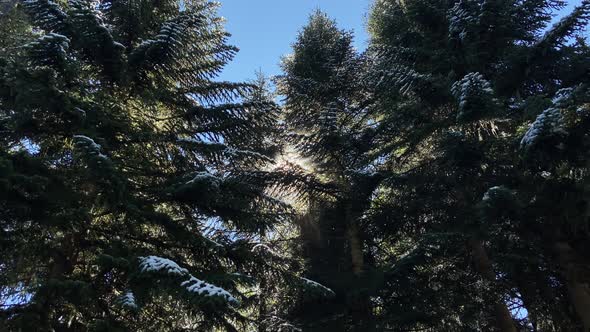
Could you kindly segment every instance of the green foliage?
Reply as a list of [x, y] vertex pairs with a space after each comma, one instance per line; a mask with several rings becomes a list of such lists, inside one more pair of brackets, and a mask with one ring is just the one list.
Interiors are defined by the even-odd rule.
[[[292, 55], [283, 58], [283, 74], [272, 83], [260, 73], [253, 82], [218, 82], [215, 78], [236, 53], [211, 1], [81, 0], [60, 1], [28, 0], [0, 6], [0, 285], [0, 326], [9, 331], [440, 331], [573, 331], [590, 328], [586, 289], [589, 283], [590, 175], [590, 49], [581, 33], [589, 22], [590, 3], [586, 0], [550, 28], [551, 15], [566, 4], [559, 0], [508, 1], [504, 0], [375, 0], [367, 21], [371, 40], [364, 53], [352, 48], [353, 32], [343, 30], [323, 12], [314, 12], [295, 40]], [[282, 108], [272, 101], [283, 97]]]
[[[236, 253], [250, 242], [242, 242], [285, 221], [290, 207], [268, 193], [279, 176], [268, 170], [274, 162], [275, 143], [259, 138], [273, 135], [277, 106], [252, 83], [214, 82], [216, 76], [237, 50], [226, 44], [227, 36], [213, 3], [206, 1], [185, 2], [182, 9], [176, 1], [91, 2], [87, 0], [60, 2], [30, 0], [18, 4], [9, 29], [17, 29], [23, 38], [7, 41], [5, 45], [21, 50], [17, 57], [0, 53], [0, 127], [5, 134], [0, 140], [0, 181], [1, 241], [0, 290], [19, 289], [28, 297], [18, 301], [2, 298], [2, 325], [11, 330], [125, 331], [150, 330], [160, 331], [230, 329], [248, 324], [242, 313], [248, 313], [250, 303], [233, 309], [244, 296], [232, 275], [254, 258]], [[146, 267], [141, 258], [152, 257], [183, 267], [179, 276]], [[2, 20], [3, 37], [11, 32]], [[216, 224], [217, 232], [207, 231]]]
[[[404, 330], [461, 331], [484, 330], [532, 330], [555, 331], [576, 329], [584, 320], [584, 309], [578, 306], [576, 315], [566, 307], [576, 305], [570, 290], [576, 282], [587, 283], [585, 257], [588, 217], [587, 200], [588, 154], [580, 149], [588, 143], [586, 120], [586, 78], [580, 59], [588, 54], [586, 44], [578, 34], [588, 23], [586, 1], [552, 27], [548, 27], [552, 11], [563, 7], [563, 1], [403, 1], [375, 0], [369, 18], [370, 45], [364, 55], [350, 54], [342, 44], [351, 42], [349, 35], [320, 13], [314, 14], [295, 42], [292, 57], [285, 59], [279, 90], [285, 97], [285, 120], [293, 134], [288, 138], [300, 154], [312, 160], [314, 172], [335, 185], [338, 193], [332, 201], [317, 200], [309, 204], [308, 218], [314, 223], [300, 225], [303, 245], [293, 249], [307, 259], [306, 271], [335, 291], [335, 301], [314, 306], [301, 305], [292, 312], [307, 330]], [[572, 247], [569, 259], [575, 261], [575, 268], [554, 252], [564, 242]], [[359, 257], [353, 252], [360, 241], [364, 260], [361, 274], [353, 273]], [[528, 315], [516, 314], [522, 308], [528, 309]]]

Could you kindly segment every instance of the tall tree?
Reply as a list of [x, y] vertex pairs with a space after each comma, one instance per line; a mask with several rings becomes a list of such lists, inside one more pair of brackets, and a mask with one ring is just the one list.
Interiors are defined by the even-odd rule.
[[378, 162], [368, 154], [371, 148], [370, 141], [373, 131], [374, 118], [367, 110], [370, 94], [362, 78], [365, 65], [364, 59], [352, 46], [352, 33], [342, 30], [323, 13], [318, 11], [311, 16], [308, 24], [302, 29], [293, 47], [293, 54], [283, 61], [284, 75], [280, 78], [279, 91], [284, 97], [285, 122], [289, 131], [288, 141], [296, 150], [299, 156], [309, 161], [313, 173], [334, 189], [336, 194], [329, 198], [317, 198], [309, 202], [306, 222], [301, 224], [303, 245], [302, 254], [307, 261], [307, 273], [335, 291], [336, 295], [328, 305], [321, 303], [314, 305], [302, 303], [298, 316], [306, 318], [303, 323], [307, 330], [349, 330], [370, 331], [375, 329], [372, 305], [369, 300], [376, 281], [373, 259], [366, 249], [367, 232], [363, 217], [375, 189], [383, 177], [378, 172]]
[[231, 331], [248, 322], [236, 306], [249, 303], [239, 287], [249, 283], [235, 273], [245, 269], [257, 259], [250, 254], [253, 244], [244, 240], [285, 220], [288, 210], [286, 204], [270, 196], [267, 190], [272, 181], [262, 169], [272, 162], [274, 148], [265, 138], [275, 121], [275, 104], [256, 93], [257, 86], [246, 83], [216, 82], [215, 77], [238, 49], [226, 43], [228, 37], [211, 1], [64, 1], [30, 0], [19, 3], [29, 20], [23, 31], [34, 31], [27, 42], [10, 41], [21, 53], [17, 58], [1, 52], [0, 67], [0, 231], [1, 326], [9, 330], [37, 331], [210, 330], [217, 326]]
[[[368, 54], [372, 68], [368, 71], [375, 83], [376, 98], [374, 105], [383, 116], [376, 142], [388, 148], [380, 150], [399, 176], [393, 180], [375, 206], [372, 220], [393, 249], [389, 259], [393, 267], [386, 272], [387, 286], [382, 289], [385, 327], [514, 331], [521, 329], [571, 330], [585, 324], [584, 298], [581, 247], [570, 247], [582, 234], [563, 233], [570, 222], [562, 218], [573, 213], [563, 197], [558, 201], [538, 191], [556, 171], [547, 165], [559, 165], [584, 182], [587, 174], [586, 166], [565, 163], [561, 154], [570, 149], [558, 142], [567, 137], [580, 142], [588, 140], [573, 133], [586, 128], [584, 117], [587, 66], [579, 72], [574, 71], [587, 56], [585, 44], [575, 34], [588, 24], [590, 4], [586, 1], [552, 27], [548, 27], [552, 11], [563, 6], [562, 1], [383, 1], [375, 1], [369, 22], [371, 42]], [[529, 138], [541, 133], [549, 135], [542, 145], [551, 152], [539, 155], [529, 149]], [[551, 208], [556, 214], [541, 210], [535, 203], [542, 196], [554, 202]], [[568, 107], [560, 102], [566, 91], [559, 88], [573, 88], [577, 93]], [[568, 178], [557, 181], [567, 192], [577, 191]], [[555, 253], [553, 235], [568, 243]], [[572, 146], [571, 155], [586, 161], [586, 155]], [[515, 313], [524, 305], [530, 315], [524, 319]], [[529, 119], [539, 115], [523, 139]], [[547, 218], [552, 219], [553, 226], [538, 224]], [[578, 315], [568, 310], [569, 304], [576, 308]], [[576, 204], [586, 205], [583, 199], [575, 198]]]

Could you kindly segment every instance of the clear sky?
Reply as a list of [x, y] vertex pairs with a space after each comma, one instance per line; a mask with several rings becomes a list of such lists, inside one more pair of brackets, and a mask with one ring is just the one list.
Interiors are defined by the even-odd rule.
[[280, 73], [279, 65], [281, 56], [290, 53], [290, 48], [298, 32], [307, 22], [309, 16], [315, 9], [319, 8], [336, 20], [341, 28], [355, 31], [355, 47], [363, 49], [367, 39], [364, 27], [365, 19], [371, 0], [219, 0], [222, 4], [219, 14], [227, 19], [226, 28], [232, 35], [231, 43], [241, 49], [238, 55], [225, 69], [221, 76], [222, 80], [238, 81], [253, 78], [256, 70], [260, 69], [267, 75], [275, 75]]
[[[227, 19], [226, 28], [232, 34], [231, 43], [241, 49], [238, 55], [225, 69], [220, 78], [221, 80], [241, 81], [253, 78], [256, 70], [260, 69], [267, 75], [276, 75], [280, 73], [279, 65], [281, 56], [290, 53], [290, 46], [294, 41], [298, 32], [307, 22], [310, 13], [319, 8], [335, 19], [340, 27], [355, 31], [355, 48], [364, 49], [367, 41], [367, 35], [365, 29], [366, 16], [372, 0], [219, 0], [222, 4], [219, 14]], [[582, 0], [565, 0], [569, 4], [561, 13], [569, 13], [574, 6], [580, 4]]]

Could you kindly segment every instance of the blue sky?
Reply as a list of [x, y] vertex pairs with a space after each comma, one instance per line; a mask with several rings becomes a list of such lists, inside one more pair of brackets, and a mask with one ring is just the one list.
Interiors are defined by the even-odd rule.
[[298, 31], [306, 24], [309, 16], [315, 9], [319, 8], [336, 20], [341, 28], [355, 31], [355, 46], [360, 49], [364, 48], [367, 38], [364, 28], [365, 17], [370, 5], [370, 0], [219, 0], [222, 4], [219, 14], [227, 19], [226, 28], [232, 35], [231, 43], [241, 49], [238, 55], [224, 70], [221, 79], [235, 81], [253, 78], [255, 70], [260, 69], [267, 75], [275, 75], [281, 72], [279, 65], [281, 56], [290, 53], [290, 46], [294, 41]]
[[[241, 49], [238, 55], [225, 69], [220, 78], [221, 80], [241, 81], [253, 78], [256, 70], [261, 69], [266, 75], [276, 75], [280, 73], [279, 65], [281, 56], [290, 53], [290, 47], [296, 37], [297, 33], [306, 23], [310, 14], [316, 9], [320, 9], [336, 20], [341, 28], [355, 31], [355, 47], [363, 50], [367, 40], [367, 35], [365, 31], [366, 16], [372, 0], [219, 0], [222, 4], [219, 14], [227, 19], [226, 28], [232, 34], [231, 43]], [[581, 0], [568, 0], [568, 5], [562, 13], [569, 13], [574, 6], [581, 3]]]

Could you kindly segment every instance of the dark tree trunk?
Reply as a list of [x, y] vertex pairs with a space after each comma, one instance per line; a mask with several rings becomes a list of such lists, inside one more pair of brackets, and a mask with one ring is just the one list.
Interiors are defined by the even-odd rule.
[[567, 288], [570, 303], [575, 310], [581, 322], [585, 332], [590, 330], [590, 285], [580, 277], [580, 272], [575, 261], [578, 261], [575, 251], [568, 242], [556, 242], [555, 247], [559, 263], [562, 269], [562, 274], [565, 280]]
[[[491, 282], [495, 282], [496, 279], [496, 275], [493, 269], [492, 264], [489, 258], [481, 240], [475, 239], [470, 239], [470, 245], [473, 259], [476, 271], [485, 279]], [[504, 332], [515, 332], [517, 331], [511, 315], [505, 303], [501, 299], [497, 299], [493, 306], [494, 312], [495, 324], [499, 331]]]

